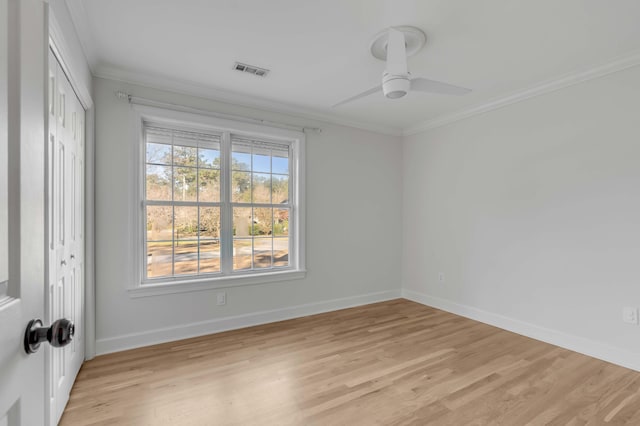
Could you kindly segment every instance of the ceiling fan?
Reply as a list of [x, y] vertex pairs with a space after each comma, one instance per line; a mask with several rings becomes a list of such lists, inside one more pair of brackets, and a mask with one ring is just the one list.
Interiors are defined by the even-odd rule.
[[407, 57], [413, 55], [423, 47], [426, 41], [426, 36], [420, 29], [410, 26], [389, 27], [377, 35], [371, 43], [371, 54], [379, 60], [386, 60], [386, 68], [382, 75], [382, 84], [333, 105], [336, 107], [367, 96], [377, 92], [382, 91], [385, 97], [391, 99], [397, 99], [403, 97], [410, 91], [415, 91], [451, 95], [463, 95], [472, 91], [469, 89], [421, 77], [412, 77], [407, 66]]

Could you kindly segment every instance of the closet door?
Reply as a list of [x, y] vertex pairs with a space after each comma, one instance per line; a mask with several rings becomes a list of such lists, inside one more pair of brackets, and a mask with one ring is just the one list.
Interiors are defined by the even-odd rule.
[[76, 328], [74, 340], [61, 350], [49, 350], [49, 424], [57, 424], [68, 400], [71, 388], [84, 358], [84, 269], [84, 241], [83, 237], [84, 209], [83, 184], [84, 178], [84, 121], [85, 113], [56, 57], [50, 51], [49, 60], [49, 134], [48, 140], [49, 244], [48, 322], [59, 318], [66, 318], [73, 321]]

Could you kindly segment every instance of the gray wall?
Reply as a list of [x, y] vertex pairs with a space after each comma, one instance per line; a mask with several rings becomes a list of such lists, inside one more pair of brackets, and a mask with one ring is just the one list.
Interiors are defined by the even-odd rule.
[[[573, 347], [600, 348], [599, 356], [616, 353], [636, 356], [635, 369], [640, 351], [640, 327], [622, 322], [622, 307], [640, 305], [640, 96], [640, 66], [528, 100], [407, 138], [403, 142], [403, 226], [403, 288], [444, 306], [524, 330], [555, 337], [555, 342]], [[445, 273], [445, 283], [438, 282], [439, 272]]]
[[[130, 346], [137, 340], [126, 336], [138, 334], [139, 341], [145, 343], [184, 336], [180, 328], [213, 320], [313, 303], [383, 292], [382, 297], [400, 293], [402, 153], [400, 138], [323, 123], [314, 123], [272, 113], [266, 113], [192, 97], [103, 79], [94, 78], [94, 98], [96, 106], [96, 251], [97, 331], [98, 353]], [[308, 133], [307, 138], [306, 204], [307, 220], [307, 277], [302, 280], [227, 288], [227, 306], [216, 306], [215, 291], [206, 291], [139, 298], [131, 298], [125, 288], [132, 286], [128, 254], [134, 236], [129, 232], [129, 215], [133, 208], [127, 190], [135, 181], [129, 162], [130, 145], [138, 142], [132, 132], [132, 112], [129, 104], [115, 97], [118, 90], [146, 98], [219, 112], [322, 127], [322, 134]]]

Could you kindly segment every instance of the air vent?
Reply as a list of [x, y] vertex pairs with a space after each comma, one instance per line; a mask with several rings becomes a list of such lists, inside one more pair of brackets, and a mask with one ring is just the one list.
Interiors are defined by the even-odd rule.
[[268, 74], [270, 70], [251, 65], [246, 64], [238, 62], [236, 62], [233, 68], [237, 71], [244, 72], [258, 76], [264, 77]]

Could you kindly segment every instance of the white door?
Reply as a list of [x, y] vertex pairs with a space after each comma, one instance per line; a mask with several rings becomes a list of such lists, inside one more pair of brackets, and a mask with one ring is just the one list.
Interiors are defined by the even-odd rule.
[[48, 347], [47, 386], [49, 402], [48, 425], [57, 425], [67, 403], [72, 386], [84, 359], [83, 319], [84, 313], [84, 240], [83, 236], [84, 216], [83, 188], [84, 176], [84, 124], [85, 112], [60, 64], [51, 50], [49, 54], [48, 107], [49, 112], [47, 149], [48, 179], [48, 246], [49, 278], [47, 290], [48, 324], [59, 318], [69, 318], [75, 325], [75, 335], [71, 344], [61, 349]]
[[45, 82], [47, 38], [45, 25], [46, 3], [42, 0], [0, 0], [0, 401], [0, 426], [35, 426], [44, 424], [45, 366], [44, 350], [27, 356], [23, 346], [24, 331], [30, 319], [43, 318], [45, 308], [44, 291], [46, 279], [45, 264], [46, 249], [45, 216]]

